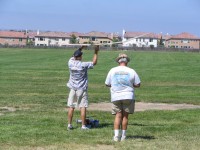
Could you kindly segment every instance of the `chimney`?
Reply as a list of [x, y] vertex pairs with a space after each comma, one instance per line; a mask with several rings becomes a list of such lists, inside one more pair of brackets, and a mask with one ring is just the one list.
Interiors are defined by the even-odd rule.
[[39, 35], [39, 30], [37, 30], [37, 35]]

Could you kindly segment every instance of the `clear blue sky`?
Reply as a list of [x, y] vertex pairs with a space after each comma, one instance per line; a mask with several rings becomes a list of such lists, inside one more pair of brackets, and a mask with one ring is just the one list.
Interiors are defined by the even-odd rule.
[[200, 37], [200, 0], [0, 0], [0, 29], [19, 29], [38, 30], [62, 31], [69, 32], [73, 31], [82, 32], [98, 31], [107, 32], [117, 32], [122, 33], [122, 29], [129, 31], [139, 31], [161, 33], [178, 34], [182, 32], [188, 32]]

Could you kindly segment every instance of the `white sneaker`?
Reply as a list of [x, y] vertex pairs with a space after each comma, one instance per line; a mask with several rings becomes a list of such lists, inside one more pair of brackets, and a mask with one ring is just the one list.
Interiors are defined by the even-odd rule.
[[88, 130], [89, 128], [85, 126], [80, 128], [83, 130]]
[[124, 141], [126, 138], [126, 136], [122, 136], [121, 139], [121, 141]]
[[118, 142], [120, 141], [120, 137], [118, 136], [114, 136], [113, 139], [113, 141]]

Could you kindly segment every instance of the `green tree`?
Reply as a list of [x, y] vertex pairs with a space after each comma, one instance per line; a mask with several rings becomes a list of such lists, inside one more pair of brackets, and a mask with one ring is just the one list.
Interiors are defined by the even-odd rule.
[[161, 46], [163, 46], [164, 45], [162, 37], [162, 35], [159, 42], [160, 47]]
[[[114, 37], [112, 41], [113, 43], [118, 42], [119, 42], [119, 39], [115, 37]], [[118, 44], [112, 44], [112, 47], [117, 47]]]
[[76, 44], [77, 42], [77, 37], [73, 34], [72, 33], [70, 40], [71, 45], [72, 44]]

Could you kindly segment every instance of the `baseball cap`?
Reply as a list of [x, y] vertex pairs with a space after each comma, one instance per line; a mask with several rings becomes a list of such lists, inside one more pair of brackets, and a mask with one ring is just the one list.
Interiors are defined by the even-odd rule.
[[130, 60], [130, 59], [126, 54], [120, 53], [122, 54], [118, 54], [120, 55], [116, 58], [116, 62], [119, 62], [117, 63], [122, 62], [129, 62]]
[[80, 49], [79, 49], [75, 51], [73, 56], [75, 57], [79, 57], [82, 56], [83, 53], [82, 53]]

